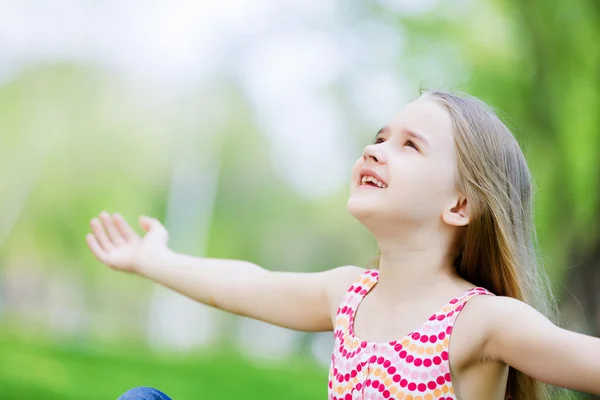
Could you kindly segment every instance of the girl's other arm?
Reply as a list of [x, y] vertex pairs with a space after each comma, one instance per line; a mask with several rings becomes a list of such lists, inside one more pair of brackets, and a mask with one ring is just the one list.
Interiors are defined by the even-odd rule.
[[484, 359], [503, 362], [524, 373], [538, 380], [557, 386], [593, 394], [600, 394], [600, 339], [559, 328], [533, 308], [524, 303], [511, 298], [486, 296], [485, 300], [475, 303], [483, 308], [481, 315], [489, 329], [484, 350]]
[[291, 329], [307, 331], [328, 331], [333, 329], [332, 310], [337, 304], [334, 299], [342, 300], [338, 293], [343, 289], [337, 282], [348, 282], [345, 291], [361, 273], [357, 267], [339, 267], [328, 271], [313, 273], [273, 272], [246, 261], [220, 259], [200, 258], [169, 252], [161, 262], [140, 270], [140, 275], [200, 302], [231, 313], [248, 317]]
[[147, 233], [144, 237], [139, 237], [121, 216], [102, 213], [99, 220], [93, 219], [91, 225], [93, 234], [87, 236], [88, 245], [98, 259], [114, 269], [133, 273], [144, 277], [200, 302], [231, 313], [245, 316], [295, 330], [314, 331], [332, 330], [335, 311], [345, 292], [363, 270], [352, 266], [339, 267], [325, 272], [311, 273], [272, 272], [246, 261], [194, 257], [176, 253], [167, 248], [167, 231], [157, 220], [146, 217], [140, 218], [140, 224]]

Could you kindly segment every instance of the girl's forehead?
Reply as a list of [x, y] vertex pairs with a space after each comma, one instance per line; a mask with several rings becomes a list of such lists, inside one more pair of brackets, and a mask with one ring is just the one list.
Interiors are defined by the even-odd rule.
[[403, 129], [407, 129], [413, 131], [418, 132], [425, 136], [430, 143], [435, 143], [439, 144], [446, 143], [453, 143], [453, 124], [449, 112], [440, 104], [433, 100], [421, 98], [410, 103], [403, 107], [393, 118], [388, 125], [392, 132], [399, 132]]

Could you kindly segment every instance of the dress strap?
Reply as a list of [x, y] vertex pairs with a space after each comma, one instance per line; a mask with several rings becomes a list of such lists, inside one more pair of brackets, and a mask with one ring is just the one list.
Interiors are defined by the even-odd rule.
[[484, 288], [480, 287], [475, 287], [465, 292], [462, 296], [461, 296], [454, 299], [449, 302], [447, 306], [442, 309], [442, 316], [444, 312], [447, 319], [447, 325], [449, 328], [448, 334], [450, 334], [456, 320], [466, 304], [471, 298], [481, 295], [489, 295], [494, 296], [494, 294], [488, 290]]
[[344, 297], [337, 311], [336, 322], [336, 328], [351, 329], [353, 318], [360, 303], [370, 290], [374, 287], [378, 280], [379, 274], [377, 270], [367, 270], [360, 274], [349, 288]]
[[376, 270], [367, 270], [358, 277], [350, 287], [346, 293], [344, 300], [344, 305], [355, 308], [359, 305], [362, 300], [367, 294], [375, 285], [378, 281], [379, 277], [379, 272]]

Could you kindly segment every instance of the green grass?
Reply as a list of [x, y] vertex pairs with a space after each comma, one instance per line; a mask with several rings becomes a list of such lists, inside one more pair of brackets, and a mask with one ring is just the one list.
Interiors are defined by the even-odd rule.
[[[227, 399], [290, 399], [327, 399], [327, 371], [307, 359], [299, 357], [270, 365], [252, 363], [234, 351], [225, 347], [185, 355], [152, 353], [140, 343], [102, 344], [98, 343], [53, 341], [47, 338], [35, 336], [7, 328], [0, 325], [0, 399], [5, 400], [75, 400], [113, 400], [128, 389], [138, 386], [151, 386], [160, 389], [176, 400], [208, 399], [212, 400]], [[569, 400], [588, 398], [566, 393], [556, 399]]]
[[117, 344], [66, 343], [40, 338], [26, 338], [19, 334], [2, 331], [0, 326], [0, 398], [6, 400], [19, 399], [70, 400], [115, 399], [129, 388], [137, 386], [152, 386], [162, 390], [176, 400], [197, 399], [326, 399], [327, 387], [326, 371], [305, 359], [296, 359], [269, 365], [252, 363], [227, 348], [223, 348], [186, 355], [152, 354], [142, 346]]

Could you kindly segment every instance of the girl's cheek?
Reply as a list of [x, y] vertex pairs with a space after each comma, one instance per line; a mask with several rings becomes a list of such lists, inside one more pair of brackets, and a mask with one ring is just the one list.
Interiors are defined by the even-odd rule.
[[358, 159], [355, 163], [352, 168], [352, 175], [353, 177], [357, 177], [363, 164], [362, 159]]

